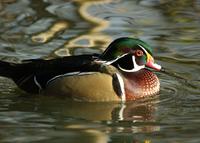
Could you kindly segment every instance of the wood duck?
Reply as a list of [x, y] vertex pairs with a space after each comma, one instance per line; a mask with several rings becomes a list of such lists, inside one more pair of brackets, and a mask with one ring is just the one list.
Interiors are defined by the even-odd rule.
[[160, 83], [158, 77], [150, 70], [153, 69], [160, 72], [161, 66], [155, 63], [152, 54], [152, 49], [148, 44], [138, 39], [124, 37], [114, 40], [102, 54], [79, 55], [62, 57], [50, 60], [36, 59], [25, 60], [20, 63], [15, 63], [0, 61], [0, 75], [12, 79], [17, 84], [19, 88], [29, 93], [33, 94], [56, 95], [60, 95], [83, 101], [92, 101], [96, 102], [101, 101], [124, 101], [135, 100], [150, 96], [156, 95], [159, 91], [160, 87]]

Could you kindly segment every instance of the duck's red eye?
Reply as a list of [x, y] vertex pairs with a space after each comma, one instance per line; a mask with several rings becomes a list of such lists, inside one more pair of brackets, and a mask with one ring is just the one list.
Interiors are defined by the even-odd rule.
[[143, 54], [144, 54], [142, 50], [136, 50], [135, 53], [135, 55], [141, 57], [139, 56], [143, 56]]

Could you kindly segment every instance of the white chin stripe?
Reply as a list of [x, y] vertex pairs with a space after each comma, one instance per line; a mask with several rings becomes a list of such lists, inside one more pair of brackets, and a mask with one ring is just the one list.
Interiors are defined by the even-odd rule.
[[133, 69], [129, 70], [124, 69], [121, 67], [119, 66], [121, 65], [118, 65], [119, 69], [125, 72], [135, 72], [140, 70], [146, 67], [145, 66], [145, 65], [140, 66], [138, 65], [137, 64], [135, 60], [135, 56], [132, 56], [133, 67], [134, 65]]

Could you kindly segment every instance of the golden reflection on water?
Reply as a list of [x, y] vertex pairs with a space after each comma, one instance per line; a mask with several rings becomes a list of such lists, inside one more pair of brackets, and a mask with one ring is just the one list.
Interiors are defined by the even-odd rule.
[[[76, 2], [80, 5], [78, 9], [78, 12], [82, 18], [93, 25], [95, 25], [86, 33], [88, 34], [79, 35], [79, 36], [72, 39], [63, 46], [63, 48], [83, 47], [95, 47], [96, 46], [96, 42], [101, 42], [102, 44], [100, 48], [103, 47], [105, 48], [109, 43], [112, 39], [111, 37], [100, 32], [102, 31], [109, 27], [109, 21], [107, 21], [105, 20], [94, 16], [89, 13], [88, 14], [88, 9], [93, 6], [95, 5], [109, 3], [113, 1], [114, 0], [89, 1], [76, 0]], [[77, 44], [82, 40], [88, 41], [88, 42], [87, 46], [85, 45]]]
[[84, 136], [87, 136], [87, 139], [89, 143], [91, 142], [92, 143], [106, 143], [110, 140], [109, 139], [108, 135], [104, 132], [92, 128], [88, 128], [88, 125], [86, 124], [82, 125], [84, 124], [69, 124], [71, 125], [66, 125], [65, 128], [67, 130], [71, 130], [76, 132], [77, 131]]
[[83, 19], [84, 18], [87, 21], [95, 25], [95, 27], [90, 30], [91, 33], [102, 32], [100, 31], [107, 29], [105, 28], [109, 27], [109, 21], [107, 21], [105, 20], [94, 16], [89, 13], [88, 14], [88, 9], [93, 6], [101, 4], [110, 3], [114, 0], [103, 0], [99, 1], [101, 0], [97, 1], [79, 1], [81, 0], [77, 1], [80, 3], [79, 13]]
[[[86, 21], [92, 25], [92, 27], [90, 27], [86, 33], [82, 34], [79, 35], [65, 42], [65, 44], [58, 49], [56, 49], [53, 53], [59, 56], [65, 56], [70, 54], [69, 49], [72, 49], [76, 47], [93, 47], [98, 46], [98, 43], [101, 43], [101, 45], [98, 49], [103, 48], [103, 49], [109, 44], [112, 39], [109, 35], [103, 34], [102, 31], [109, 27], [109, 21], [96, 17], [92, 15], [88, 12], [88, 9], [93, 6], [101, 4], [110, 3], [114, 1], [112, 0], [105, 0], [93, 1], [89, 1], [75, 0], [74, 2], [78, 5], [77, 8], [78, 13], [82, 19], [83, 18]], [[63, 31], [67, 31], [69, 27], [70, 23], [68, 23], [66, 19], [65, 21], [58, 21], [52, 24], [46, 31], [36, 34], [31, 37], [32, 41], [36, 43], [45, 43], [56, 37], [56, 35]], [[87, 44], [85, 45], [80, 44], [80, 41], [84, 41], [82, 40], [87, 41]]]
[[35, 35], [31, 38], [33, 42], [40, 43], [45, 43], [52, 39], [52, 38], [56, 37], [56, 34], [63, 31], [64, 29], [65, 31], [68, 27], [68, 25], [67, 21], [58, 21], [56, 22], [46, 31]]

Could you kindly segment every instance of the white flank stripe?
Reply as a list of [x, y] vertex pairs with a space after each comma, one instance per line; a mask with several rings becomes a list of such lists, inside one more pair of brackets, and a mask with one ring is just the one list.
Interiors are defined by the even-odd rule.
[[34, 76], [34, 81], [35, 83], [39, 88], [40, 91], [42, 88], [38, 81], [37, 82], [36, 76]]
[[83, 76], [81, 75], [88, 75], [96, 73], [97, 72], [82, 72], [77, 75]]
[[67, 76], [72, 76], [76, 75], [80, 76], [85, 75], [93, 74], [96, 72], [83, 72], [77, 71], [79, 72], [72, 72], [64, 74], [58, 75], [50, 79], [46, 84], [47, 85], [54, 80], [58, 78], [64, 77]]
[[122, 78], [120, 74], [116, 73], [120, 86], [120, 88], [122, 92], [121, 96], [121, 100], [122, 102], [126, 101], [125, 89], [124, 84], [123, 78]]
[[66, 76], [70, 76], [79, 74], [81, 72], [71, 72], [69, 73], [58, 75], [50, 79], [46, 84], [47, 85], [52, 81], [60, 77]]

